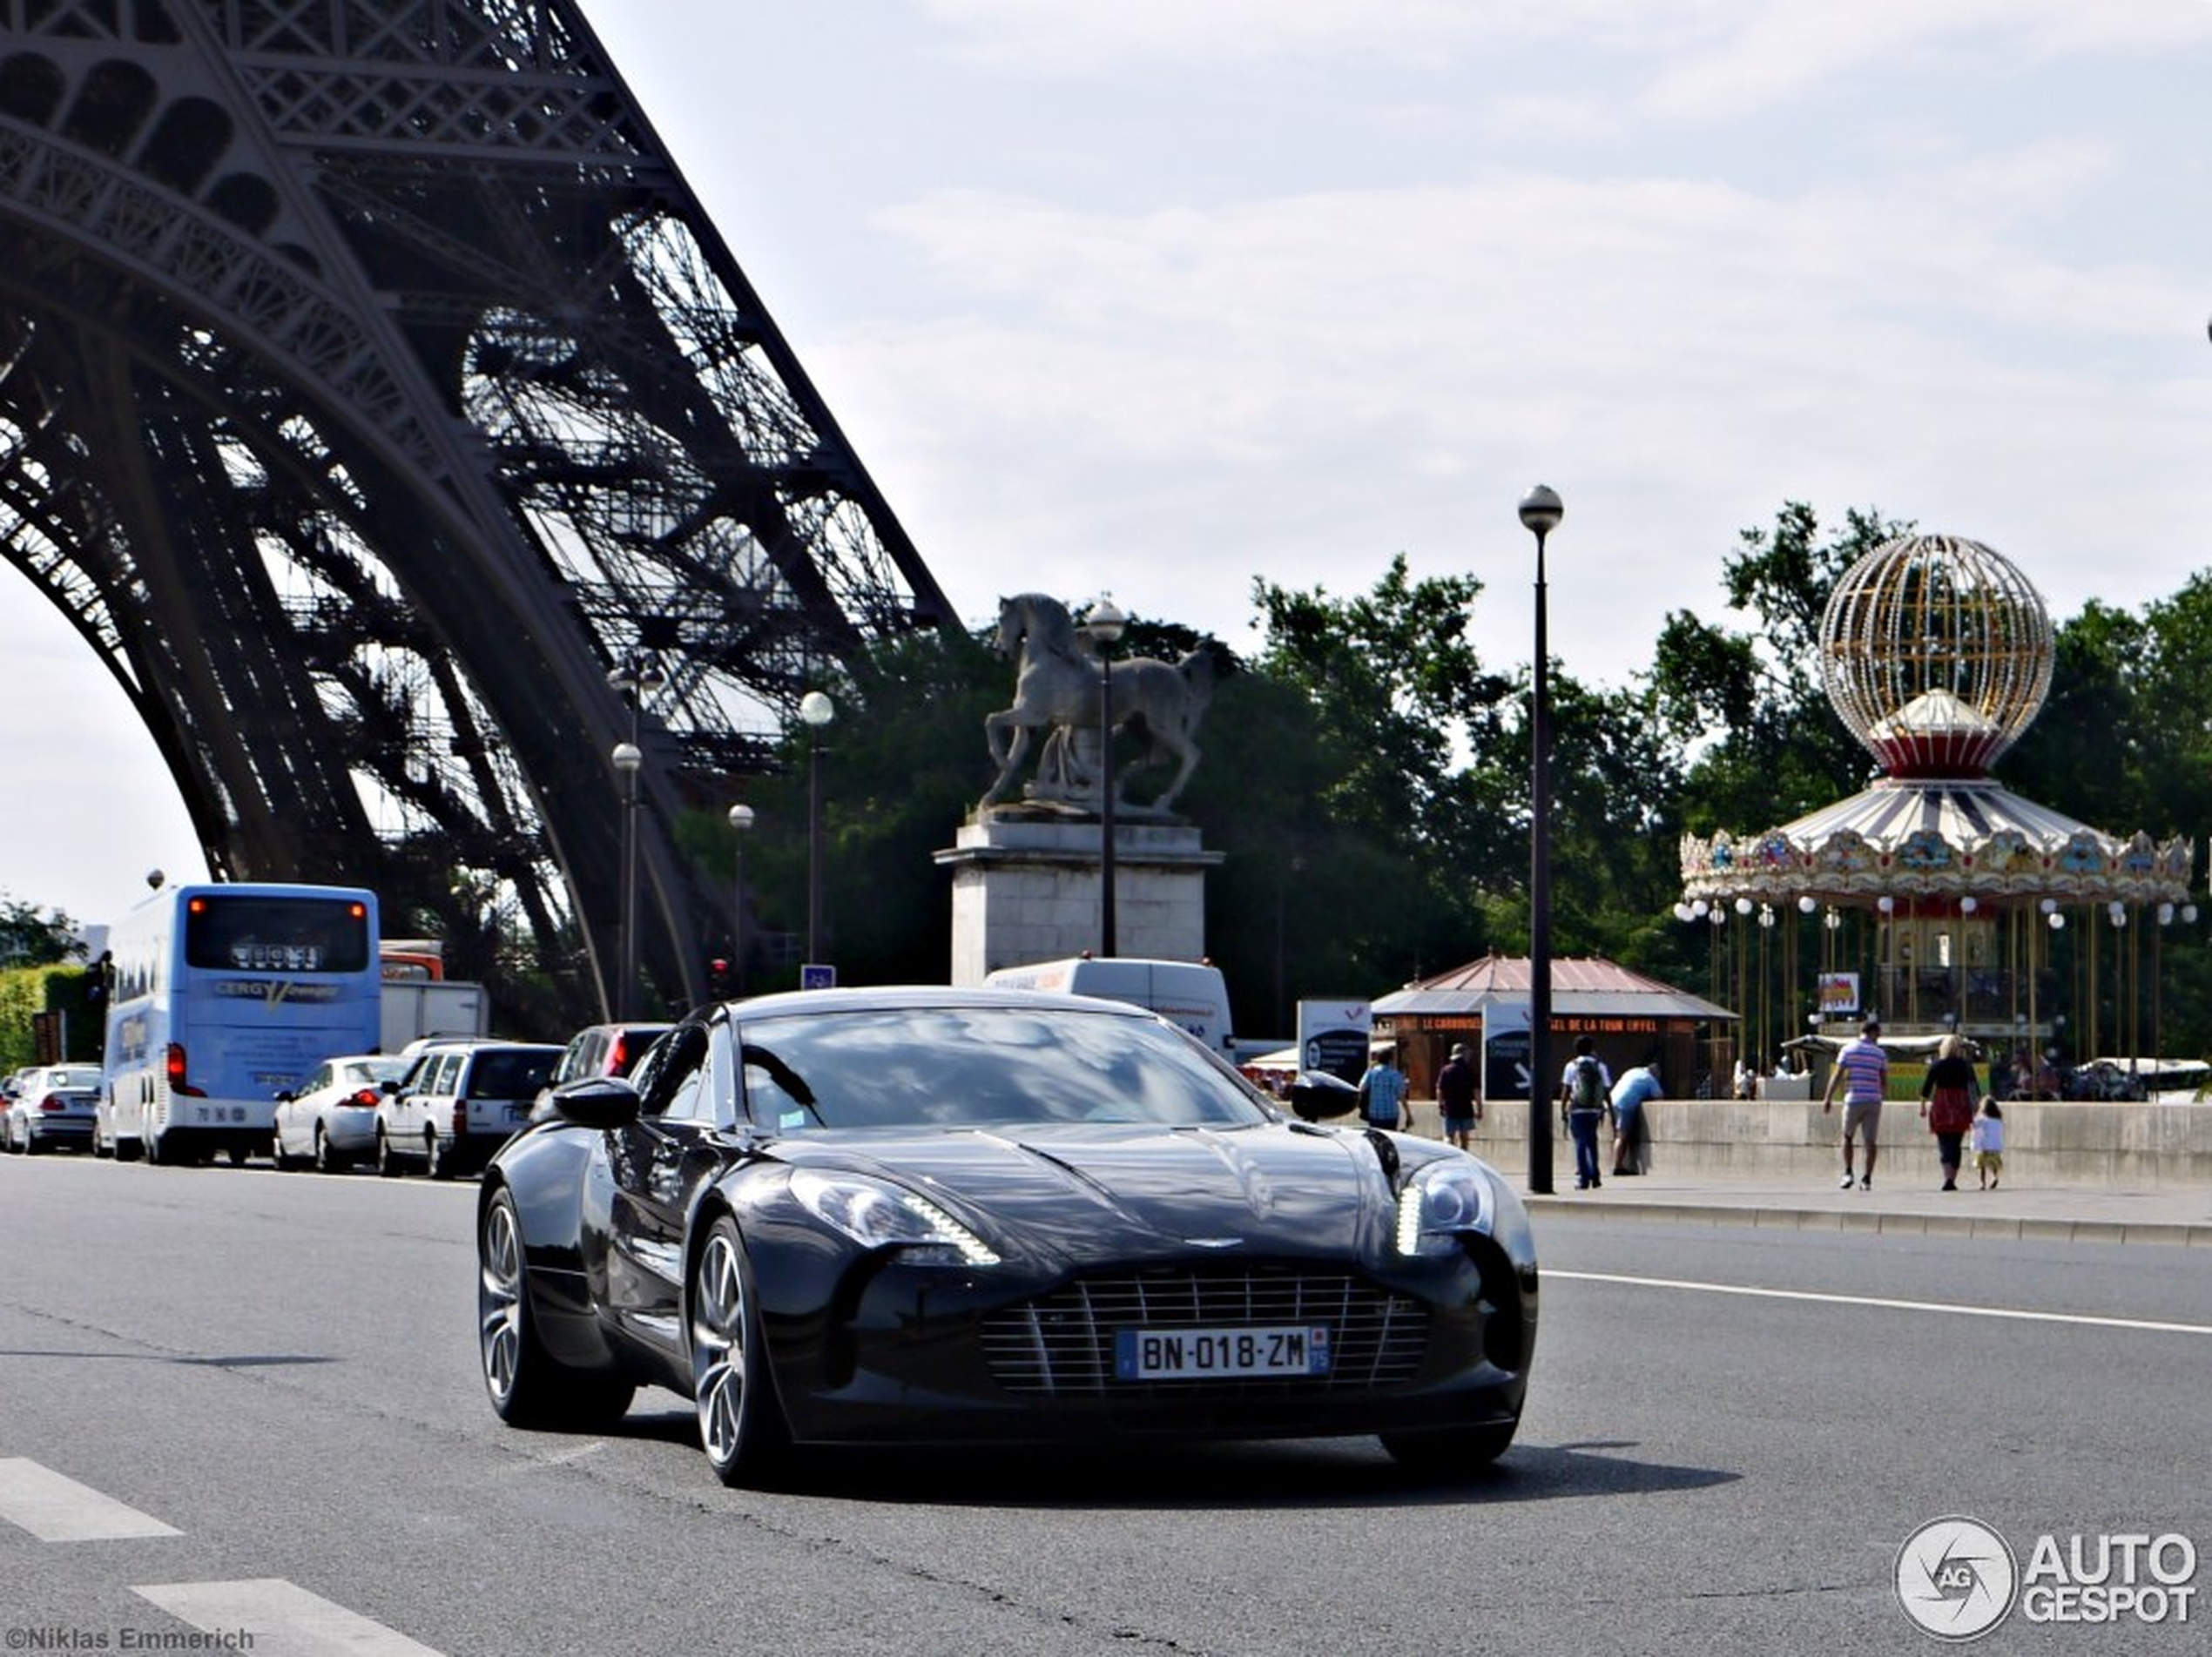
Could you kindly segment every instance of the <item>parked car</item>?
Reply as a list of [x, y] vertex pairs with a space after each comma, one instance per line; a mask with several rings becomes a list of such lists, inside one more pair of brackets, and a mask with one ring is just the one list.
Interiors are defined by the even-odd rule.
[[492, 1408], [509, 1424], [590, 1428], [625, 1411], [637, 1385], [658, 1384], [693, 1401], [708, 1461], [728, 1484], [770, 1476], [795, 1445], [1378, 1435], [1391, 1454], [1431, 1467], [1474, 1468], [1507, 1449], [1521, 1414], [1537, 1332], [1538, 1264], [1527, 1212], [1509, 1182], [1471, 1155], [1432, 1139], [1298, 1122], [1161, 1015], [1110, 1000], [1022, 992], [914, 988], [809, 991], [703, 1008], [659, 1041], [632, 1079], [573, 1081], [554, 1094], [555, 1117], [510, 1139], [486, 1169], [477, 1206], [479, 1353]]
[[403, 1055], [375, 1054], [338, 1056], [326, 1061], [307, 1076], [297, 1090], [279, 1092], [273, 1116], [273, 1157], [280, 1170], [311, 1164], [319, 1171], [335, 1172], [374, 1154], [377, 1108], [383, 1098], [382, 1083], [403, 1076], [411, 1061]]
[[16, 1091], [6, 1105], [5, 1146], [10, 1152], [26, 1154], [62, 1147], [84, 1149], [91, 1148], [96, 1110], [102, 1086], [102, 1068], [93, 1064], [65, 1064], [28, 1068], [11, 1079]]
[[563, 1051], [556, 1045], [496, 1041], [428, 1046], [413, 1057], [403, 1076], [384, 1084], [374, 1125], [374, 1155], [380, 1173], [396, 1175], [418, 1159], [435, 1179], [480, 1169], [508, 1136], [527, 1123], [531, 1108]]
[[578, 1031], [568, 1043], [546, 1087], [536, 1100], [531, 1120], [543, 1120], [550, 1114], [551, 1088], [573, 1081], [597, 1076], [625, 1077], [630, 1075], [651, 1044], [672, 1027], [665, 1022], [626, 1022], [593, 1025]]

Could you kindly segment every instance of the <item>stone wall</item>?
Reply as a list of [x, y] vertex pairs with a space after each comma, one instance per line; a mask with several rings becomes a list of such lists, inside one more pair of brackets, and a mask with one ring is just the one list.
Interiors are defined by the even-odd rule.
[[[2023, 1185], [2077, 1185], [2116, 1188], [2188, 1185], [2212, 1188], [2212, 1103], [2018, 1102], [2004, 1106], [2006, 1131], [2005, 1178]], [[1824, 1116], [1818, 1101], [1670, 1100], [1652, 1103], [1654, 1174], [1736, 1172], [1749, 1176], [1831, 1178], [1839, 1167], [1840, 1108]], [[1881, 1167], [1899, 1175], [1936, 1172], [1935, 1142], [1919, 1115], [1918, 1101], [1891, 1101], [1881, 1119]], [[1527, 1169], [1527, 1106], [1518, 1101], [1487, 1108], [1473, 1148], [1502, 1169]], [[1555, 1131], [1554, 1171], [1572, 1183], [1573, 1147], [1563, 1131]], [[1433, 1133], [1436, 1122], [1433, 1101], [1419, 1107], [1421, 1131]], [[1966, 1178], [1973, 1179], [1969, 1155]]]

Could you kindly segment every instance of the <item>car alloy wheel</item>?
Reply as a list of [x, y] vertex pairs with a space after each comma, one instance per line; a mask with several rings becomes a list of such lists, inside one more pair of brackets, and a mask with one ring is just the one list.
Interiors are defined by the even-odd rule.
[[712, 1468], [725, 1485], [758, 1480], [782, 1458], [789, 1437], [774, 1398], [759, 1337], [750, 1268], [735, 1223], [725, 1215], [716, 1217], [698, 1256], [689, 1294], [689, 1323], [694, 1394], [704, 1448]]
[[489, 1398], [496, 1414], [513, 1426], [556, 1428], [598, 1426], [622, 1417], [634, 1395], [634, 1385], [620, 1377], [581, 1372], [559, 1364], [545, 1351], [536, 1334], [529, 1302], [527, 1259], [518, 1217], [511, 1194], [502, 1187], [484, 1208], [479, 1235], [478, 1320], [481, 1363]]
[[319, 1122], [315, 1129], [313, 1155], [313, 1164], [317, 1172], [327, 1174], [338, 1172], [341, 1163], [331, 1150], [324, 1126]]
[[523, 1365], [523, 1294], [522, 1245], [511, 1197], [502, 1189], [486, 1209], [480, 1241], [479, 1319], [481, 1355], [487, 1385], [496, 1411], [504, 1418], [511, 1418]]

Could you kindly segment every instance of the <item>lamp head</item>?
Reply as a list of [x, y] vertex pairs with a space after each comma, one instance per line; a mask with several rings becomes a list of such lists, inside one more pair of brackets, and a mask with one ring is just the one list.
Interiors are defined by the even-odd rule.
[[1084, 632], [1096, 643], [1109, 644], [1117, 642], [1124, 631], [1128, 618], [1107, 594], [1102, 594], [1087, 610], [1082, 625]]
[[633, 776], [641, 768], [644, 756], [637, 744], [624, 741], [616, 744], [610, 754], [610, 762], [617, 771], [627, 777]]
[[1540, 484], [1530, 488], [1522, 497], [1519, 506], [1519, 515], [1525, 527], [1541, 538], [1555, 528], [1563, 517], [1563, 503], [1560, 495], [1548, 487]]
[[836, 711], [834, 703], [825, 692], [811, 690], [799, 700], [798, 716], [803, 723], [818, 730], [830, 724], [834, 718]]
[[753, 808], [745, 804], [736, 804], [730, 807], [727, 813], [727, 821], [732, 831], [741, 833], [751, 829], [754, 824], [756, 813]]

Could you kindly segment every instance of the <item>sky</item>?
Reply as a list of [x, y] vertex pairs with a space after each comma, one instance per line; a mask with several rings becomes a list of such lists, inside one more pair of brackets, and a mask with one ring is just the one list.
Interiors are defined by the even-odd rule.
[[[1254, 642], [1254, 579], [1343, 596], [1366, 591], [1401, 553], [1414, 576], [1474, 575], [1474, 637], [1494, 668], [1530, 659], [1535, 557], [1515, 504], [1538, 482], [1566, 501], [1547, 562], [1551, 646], [1567, 672], [1615, 684], [1643, 668], [1667, 614], [1683, 609], [1730, 625], [1719, 573], [1739, 534], [1797, 499], [1835, 522], [1852, 506], [1989, 543], [2021, 568], [2062, 622], [2091, 599], [2139, 610], [2212, 563], [2212, 4], [2190, 0], [583, 0], [612, 59], [963, 619], [987, 622], [1002, 594], [1039, 590]], [[0, 893], [98, 921], [129, 904], [147, 866], [206, 872], [165, 770], [92, 655], [16, 575], [0, 571], [0, 745], [21, 778], [0, 818]]]

